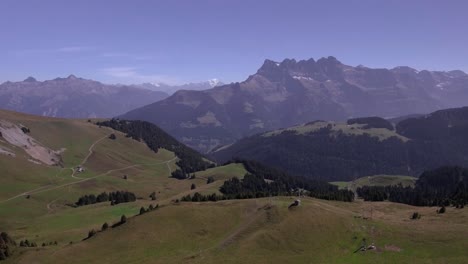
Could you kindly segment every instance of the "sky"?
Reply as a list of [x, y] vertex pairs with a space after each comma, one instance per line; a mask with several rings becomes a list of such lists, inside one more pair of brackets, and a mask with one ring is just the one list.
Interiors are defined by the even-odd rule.
[[0, 81], [19, 81], [31, 76], [43, 80], [74, 75], [107, 83], [128, 83], [161, 82], [172, 84], [201, 81], [217, 78], [226, 83], [244, 80], [261, 66], [265, 59], [280, 61], [286, 58], [305, 59], [333, 56], [345, 64], [389, 68], [405, 65], [418, 69], [441, 70], [460, 69], [468, 73], [468, 1], [462, 0], [435, 1], [431, 0], [328, 0], [324, 1], [238, 0], [169, 0], [165, 1], [115, 0], [43, 0], [39, 1], [1, 0], [0, 5]]

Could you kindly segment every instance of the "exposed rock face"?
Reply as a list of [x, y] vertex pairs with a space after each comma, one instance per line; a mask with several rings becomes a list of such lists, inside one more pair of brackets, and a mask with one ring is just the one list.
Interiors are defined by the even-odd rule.
[[187, 144], [202, 151], [208, 151], [219, 144], [228, 144], [244, 136], [319, 119], [326, 120], [344, 120], [354, 117], [368, 116], [393, 117], [417, 113], [428, 113], [439, 109], [462, 106], [468, 103], [468, 75], [460, 71], [439, 72], [429, 71], [418, 71], [408, 67], [398, 67], [391, 69], [373, 69], [361, 66], [354, 67], [343, 64], [333, 57], [313, 59], [297, 61], [288, 58], [281, 62], [266, 60], [260, 69], [243, 82], [230, 84], [203, 91], [180, 91], [165, 100], [131, 111], [121, 117], [129, 119], [139, 119], [152, 122], [160, 126]]
[[168, 95], [162, 92], [148, 90], [131, 86], [113, 85], [107, 85], [95, 81], [78, 78], [73, 74], [66, 78], [59, 78], [42, 82], [30, 77], [21, 82], [6, 82], [0, 85], [0, 107], [5, 109], [39, 115], [55, 117], [79, 118], [112, 117], [124, 113], [132, 109], [166, 98]]
[[[18, 147], [22, 149], [31, 157], [30, 161], [37, 164], [56, 165], [60, 163], [61, 159], [60, 155], [61, 151], [54, 151], [43, 146], [33, 138], [25, 133], [22, 128], [17, 125], [5, 120], [0, 120], [0, 132], [4, 140], [10, 144], [14, 146]], [[0, 149], [0, 152], [4, 152], [11, 156], [15, 156], [15, 154], [11, 152]]]

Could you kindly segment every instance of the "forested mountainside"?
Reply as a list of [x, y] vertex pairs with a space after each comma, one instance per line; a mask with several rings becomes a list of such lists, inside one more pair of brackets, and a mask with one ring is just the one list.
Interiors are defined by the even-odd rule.
[[157, 126], [151, 123], [143, 121], [131, 121], [111, 119], [111, 120], [100, 122], [96, 125], [109, 127], [118, 131], [125, 133], [127, 138], [129, 137], [138, 141], [143, 141], [152, 150], [157, 152], [160, 147], [175, 153], [179, 159], [176, 164], [180, 167], [180, 172], [184, 174], [184, 176], [197, 171], [204, 170], [210, 167], [214, 167], [214, 164], [206, 161], [201, 154], [179, 142]]
[[416, 182], [414, 187], [398, 185], [394, 186], [364, 186], [357, 189], [358, 195], [368, 201], [381, 201], [388, 200], [394, 202], [403, 203], [418, 206], [454, 206], [457, 208], [463, 208], [468, 202], [468, 169], [457, 167], [449, 167], [445, 166], [440, 168], [423, 172]]
[[375, 118], [365, 118], [350, 120], [346, 123], [318, 121], [297, 126], [256, 135], [242, 139], [232, 145], [216, 150], [212, 155], [221, 161], [236, 157], [256, 160], [275, 167], [280, 168], [297, 175], [303, 175], [317, 179], [338, 180], [349, 180], [363, 176], [381, 174], [390, 174], [418, 176], [425, 170], [447, 165], [453, 165], [468, 166], [468, 111], [468, 107], [436, 111], [428, 115], [403, 120], [398, 123], [395, 130], [391, 123], [383, 119]]

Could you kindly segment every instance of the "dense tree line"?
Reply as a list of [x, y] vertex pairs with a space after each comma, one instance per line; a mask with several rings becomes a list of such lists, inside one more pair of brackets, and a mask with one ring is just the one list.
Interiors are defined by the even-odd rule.
[[283, 171], [264, 165], [258, 161], [240, 160], [233, 160], [238, 163], [242, 163], [248, 172], [258, 178], [249, 183], [252, 179], [249, 179], [246, 184], [251, 185], [248, 189], [255, 188], [254, 185], [260, 181], [257, 179], [263, 179], [263, 182], [267, 182], [264, 180], [269, 180], [270, 191], [274, 194], [281, 195], [297, 193], [297, 191], [303, 190], [307, 191], [310, 196], [322, 199], [331, 200], [352, 201], [354, 197], [351, 191], [343, 190], [339, 190], [337, 186], [328, 183], [320, 180], [316, 180], [300, 176], [295, 176], [288, 174]]
[[97, 196], [93, 194], [81, 196], [75, 204], [77, 206], [82, 206], [87, 205], [104, 202], [110, 201], [112, 205], [123, 203], [132, 202], [136, 201], [136, 197], [134, 193], [126, 191], [118, 191], [114, 192], [109, 192], [111, 193], [104, 192], [98, 195]]
[[21, 240], [19, 244], [20, 247], [37, 247], [37, 244], [34, 242], [30, 241], [27, 239], [23, 240]]
[[381, 187], [375, 186], [365, 186], [357, 189], [357, 194], [365, 200], [370, 201], [379, 201], [388, 200], [394, 202], [403, 203], [418, 206], [447, 206], [452, 205], [460, 208], [465, 206], [468, 202], [468, 169], [457, 167], [446, 166], [437, 169], [424, 172], [415, 183], [415, 187], [404, 187], [401, 185]]
[[225, 200], [229, 199], [227, 196], [223, 195], [219, 195], [215, 193], [208, 195], [203, 195], [197, 192], [196, 192], [192, 195], [189, 194], [181, 198], [181, 201], [188, 202], [200, 202], [213, 201], [213, 202], [221, 200]]
[[47, 243], [45, 242], [42, 243], [42, 247], [50, 246], [54, 245], [58, 245], [58, 242], [57, 241], [51, 242], [51, 241]]
[[16, 247], [16, 242], [5, 232], [0, 232], [0, 261], [5, 260], [9, 257], [11, 256], [13, 247]]
[[279, 170], [265, 166], [258, 162], [242, 160], [234, 160], [235, 163], [242, 163], [248, 172], [242, 180], [235, 177], [225, 181], [220, 188], [221, 195], [214, 194], [208, 195], [202, 195], [196, 192], [193, 196], [187, 195], [180, 200], [185, 201], [213, 201], [231, 199], [244, 199], [266, 197], [273, 196], [305, 194], [321, 199], [345, 201], [351, 202], [354, 198], [354, 194], [350, 191], [344, 190], [339, 190], [337, 187], [326, 182], [300, 177], [291, 176]]
[[175, 153], [179, 159], [176, 163], [180, 169], [172, 175], [176, 178], [188, 178], [188, 174], [216, 166], [203, 159], [203, 156], [194, 150], [182, 144], [157, 126], [151, 123], [143, 121], [131, 121], [112, 119], [108, 121], [98, 122], [97, 125], [104, 126], [126, 133], [126, 136], [139, 141], [143, 141], [149, 148], [155, 152], [157, 152], [159, 148], [164, 148]]

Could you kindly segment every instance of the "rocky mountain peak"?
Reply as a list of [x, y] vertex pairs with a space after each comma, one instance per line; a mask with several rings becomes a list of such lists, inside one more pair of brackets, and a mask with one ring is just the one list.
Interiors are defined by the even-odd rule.
[[26, 82], [36, 82], [37, 81], [33, 76], [32, 78], [31, 76], [27, 78], [23, 81]]

